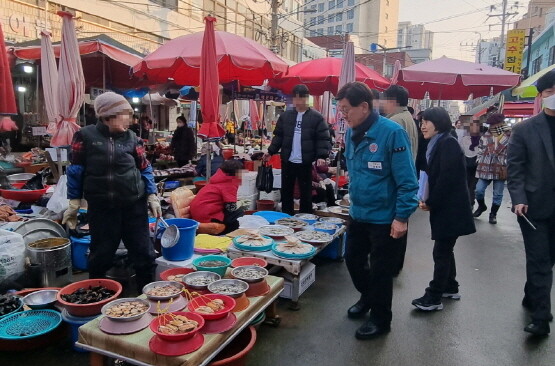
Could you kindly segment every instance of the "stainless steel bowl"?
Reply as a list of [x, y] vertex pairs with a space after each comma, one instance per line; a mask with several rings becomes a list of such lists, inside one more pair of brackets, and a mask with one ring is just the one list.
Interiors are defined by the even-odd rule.
[[220, 275], [216, 273], [208, 271], [195, 271], [197, 272], [190, 273], [183, 277], [183, 283], [185, 283], [189, 288], [199, 290], [206, 290], [208, 287], [208, 285], [195, 285], [190, 283], [192, 279], [200, 277], [206, 277], [212, 280], [212, 282], [222, 279]]
[[35, 176], [35, 174], [31, 173], [20, 173], [16, 174], [12, 174], [7, 176], [8, 181], [11, 183], [24, 183], [26, 182]]
[[[148, 284], [144, 286], [142, 292], [146, 295], [148, 299], [156, 301], [167, 301], [173, 298], [180, 296], [185, 286], [180, 282], [174, 281], [157, 281]], [[155, 287], [162, 286], [166, 285], [171, 285], [178, 288], [180, 291], [173, 295], [161, 296], [149, 295], [148, 292]]]
[[59, 291], [57, 290], [40, 290], [29, 294], [23, 297], [23, 303], [32, 309], [42, 309], [50, 307], [56, 302], [56, 297]]
[[[268, 271], [264, 268], [259, 266], [249, 265], [244, 265], [246, 266], [241, 266], [237, 267], [232, 270], [231, 275], [237, 279], [244, 281], [248, 283], [254, 283], [262, 281], [268, 275]], [[237, 275], [237, 273], [245, 269], [251, 269], [259, 273], [260, 273], [261, 277], [260, 278], [252, 279], [245, 278]]]
[[[235, 298], [239, 297], [249, 289], [248, 283], [242, 280], [236, 279], [224, 279], [213, 282], [208, 286], [208, 290], [213, 293], [217, 294], [226, 295]], [[220, 292], [213, 289], [220, 285], [236, 285], [241, 287], [240, 291], [232, 293], [226, 292]]]
[[[148, 312], [150, 307], [150, 303], [146, 300], [137, 298], [123, 298], [114, 300], [104, 305], [101, 310], [102, 314], [108, 318], [115, 321], [122, 322], [129, 322], [137, 320], [141, 318]], [[115, 317], [107, 315], [107, 310], [113, 306], [117, 305], [124, 302], [138, 302], [142, 303], [148, 307], [144, 312], [134, 315], [127, 317]]]

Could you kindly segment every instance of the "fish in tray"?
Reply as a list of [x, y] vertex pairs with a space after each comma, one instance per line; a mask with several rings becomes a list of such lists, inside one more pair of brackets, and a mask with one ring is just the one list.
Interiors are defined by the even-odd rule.
[[246, 246], [252, 246], [256, 247], [259, 246], [264, 246], [268, 245], [272, 243], [272, 239], [268, 238], [266, 238], [260, 234], [252, 233], [240, 236], [235, 239], [237, 243]]
[[309, 230], [305, 231], [301, 231], [294, 234], [299, 239], [306, 242], [313, 243], [323, 243], [331, 241], [334, 238], [329, 234], [324, 232]]
[[306, 254], [313, 250], [313, 248], [311, 245], [302, 243], [299, 239], [295, 237], [288, 236], [284, 238], [287, 240], [282, 243], [278, 243], [276, 246], [276, 251], [289, 254]]
[[307, 226], [307, 222], [298, 219], [292, 218], [283, 218], [276, 221], [276, 224], [288, 227], [295, 229], [301, 228]]
[[272, 237], [283, 237], [289, 235], [291, 235], [295, 232], [292, 228], [280, 225], [266, 225], [268, 226], [263, 226], [259, 228], [259, 230], [260, 234]]

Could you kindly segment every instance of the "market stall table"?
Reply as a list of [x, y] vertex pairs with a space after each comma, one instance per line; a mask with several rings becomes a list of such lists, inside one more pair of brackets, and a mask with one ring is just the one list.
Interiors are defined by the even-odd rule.
[[91, 366], [103, 365], [105, 356], [122, 360], [135, 365], [184, 366], [205, 366], [228, 344], [262, 312], [274, 302], [283, 289], [284, 279], [268, 275], [267, 280], [270, 287], [269, 294], [250, 299], [250, 305], [246, 310], [236, 313], [237, 322], [231, 330], [220, 334], [204, 334], [204, 344], [199, 350], [183, 356], [171, 357], [162, 356], [152, 352], [149, 347], [149, 340], [155, 335], [148, 327], [136, 333], [128, 335], [109, 335], [100, 330], [99, 325], [102, 316], [84, 325], [79, 328], [79, 339], [76, 346], [91, 352]]

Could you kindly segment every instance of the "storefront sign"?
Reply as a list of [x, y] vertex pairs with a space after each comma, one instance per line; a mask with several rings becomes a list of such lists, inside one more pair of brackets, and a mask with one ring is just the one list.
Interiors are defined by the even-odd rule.
[[246, 87], [241, 87], [240, 90], [232, 89], [232, 99], [249, 99], [260, 101], [281, 101], [284, 99], [280, 95], [276, 93], [266, 92], [259, 89], [252, 88]]
[[94, 100], [99, 96], [105, 92], [112, 91], [110, 90], [99, 88], [91, 87], [90, 93], [90, 97], [91, 101]]
[[35, 136], [43, 136], [47, 135], [47, 131], [46, 127], [32, 127], [32, 135]]
[[513, 30], [509, 30], [507, 34], [506, 53], [504, 67], [505, 70], [519, 74], [521, 73], [523, 53], [525, 42], [525, 31], [521, 29], [517, 29]]
[[50, 31], [51, 27], [49, 23], [42, 19], [37, 18], [33, 20], [29, 17], [19, 14], [11, 14], [8, 19], [9, 29], [14, 33], [20, 36], [31, 38], [40, 38], [40, 34], [42, 30], [46, 29]]

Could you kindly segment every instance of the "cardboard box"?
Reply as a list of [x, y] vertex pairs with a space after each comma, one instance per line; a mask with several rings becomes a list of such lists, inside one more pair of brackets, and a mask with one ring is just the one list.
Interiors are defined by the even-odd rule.
[[246, 196], [250, 196], [256, 193], [257, 193], [256, 185], [256, 181], [257, 173], [255, 172], [243, 172], [241, 178], [241, 184], [239, 187], [238, 192], [238, 196], [244, 197]]
[[316, 266], [312, 262], [307, 262], [302, 268], [301, 272], [299, 276], [299, 285], [298, 294], [294, 294], [293, 281], [292, 283], [293, 276], [289, 273], [284, 271], [279, 275], [285, 279], [284, 285], [284, 289], [279, 296], [283, 298], [290, 299], [297, 298], [305, 292], [315, 281], [315, 270]]
[[275, 202], [279, 202], [281, 199], [281, 194], [280, 190], [274, 190], [269, 193], [267, 193], [263, 191], [260, 192], [259, 197], [260, 200], [272, 200]]

